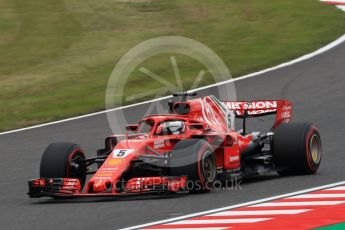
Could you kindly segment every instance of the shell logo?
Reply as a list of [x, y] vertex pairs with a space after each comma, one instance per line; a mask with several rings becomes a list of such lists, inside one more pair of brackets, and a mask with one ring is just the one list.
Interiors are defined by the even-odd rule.
[[107, 165], [111, 166], [115, 166], [120, 165], [124, 162], [124, 159], [120, 158], [111, 158], [113, 159], [109, 159], [107, 162]]
[[110, 172], [99, 172], [95, 175], [98, 177], [111, 177], [112, 175], [112, 173]]

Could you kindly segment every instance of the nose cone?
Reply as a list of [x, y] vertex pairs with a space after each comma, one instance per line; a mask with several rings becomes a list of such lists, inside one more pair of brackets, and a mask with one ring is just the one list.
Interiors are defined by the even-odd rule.
[[108, 192], [109, 192], [109, 189], [110, 191], [112, 187], [112, 183], [108, 180], [98, 180], [94, 182], [95, 183], [90, 184], [89, 189], [89, 191], [91, 191], [95, 193]]

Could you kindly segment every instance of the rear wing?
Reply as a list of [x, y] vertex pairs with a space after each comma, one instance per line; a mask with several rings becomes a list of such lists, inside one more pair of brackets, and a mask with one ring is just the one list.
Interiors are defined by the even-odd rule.
[[257, 101], [224, 101], [222, 102], [227, 109], [234, 112], [236, 117], [241, 118], [256, 117], [269, 115], [276, 114], [276, 117], [273, 129], [277, 128], [281, 123], [289, 123], [292, 118], [292, 105], [289, 101], [285, 100], [259, 100]]

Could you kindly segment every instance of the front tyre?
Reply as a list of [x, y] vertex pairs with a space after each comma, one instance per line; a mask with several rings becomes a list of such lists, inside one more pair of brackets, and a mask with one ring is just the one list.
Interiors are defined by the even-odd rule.
[[85, 159], [85, 155], [83, 151], [79, 145], [71, 143], [53, 143], [48, 146], [43, 155], [41, 159], [40, 170], [40, 178], [75, 178], [79, 179], [82, 188], [84, 184], [86, 177], [86, 165], [80, 164], [80, 160]]
[[198, 139], [193, 139], [189, 140], [183, 140], [177, 143], [172, 151], [172, 155], [170, 161], [170, 168], [169, 168], [171, 176], [181, 176], [186, 175], [188, 178], [187, 186], [189, 191], [193, 193], [202, 193], [209, 192], [212, 188], [214, 181], [216, 177], [216, 158], [211, 146], [207, 141]]
[[317, 171], [321, 162], [322, 154], [321, 137], [316, 127], [310, 123], [282, 123], [275, 131], [273, 139], [273, 149], [275, 168], [276, 166], [278, 174], [285, 176], [292, 175], [311, 174], [315, 174]]

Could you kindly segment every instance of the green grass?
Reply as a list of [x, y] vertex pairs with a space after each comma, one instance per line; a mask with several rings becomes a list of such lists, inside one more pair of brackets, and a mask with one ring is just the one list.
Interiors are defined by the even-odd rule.
[[[344, 14], [335, 8], [320, 3], [316, 0], [294, 0], [284, 1], [262, 0], [197, 0], [160, 0], [144, 2], [122, 2], [114, 0], [62, 0], [58, 1], [44, 0], [0, 0], [0, 130], [6, 130], [87, 113], [104, 109], [105, 88], [110, 74], [118, 60], [131, 48], [144, 40], [164, 35], [175, 35], [184, 36], [197, 40], [214, 50], [224, 61], [231, 71], [233, 76], [237, 76], [277, 64], [312, 51], [333, 40], [345, 32]], [[158, 86], [137, 70], [130, 77], [126, 87], [126, 96], [150, 90]], [[168, 55], [153, 58], [142, 64], [147, 68], [171, 81], [175, 80]], [[187, 57], [176, 55], [177, 60], [185, 86], [188, 87], [202, 66], [198, 62]], [[212, 78], [206, 73], [203, 84], [212, 83]]]
[[339, 223], [332, 225], [325, 226], [318, 228], [314, 229], [317, 230], [340, 230], [345, 229], [345, 222], [341, 223]]

